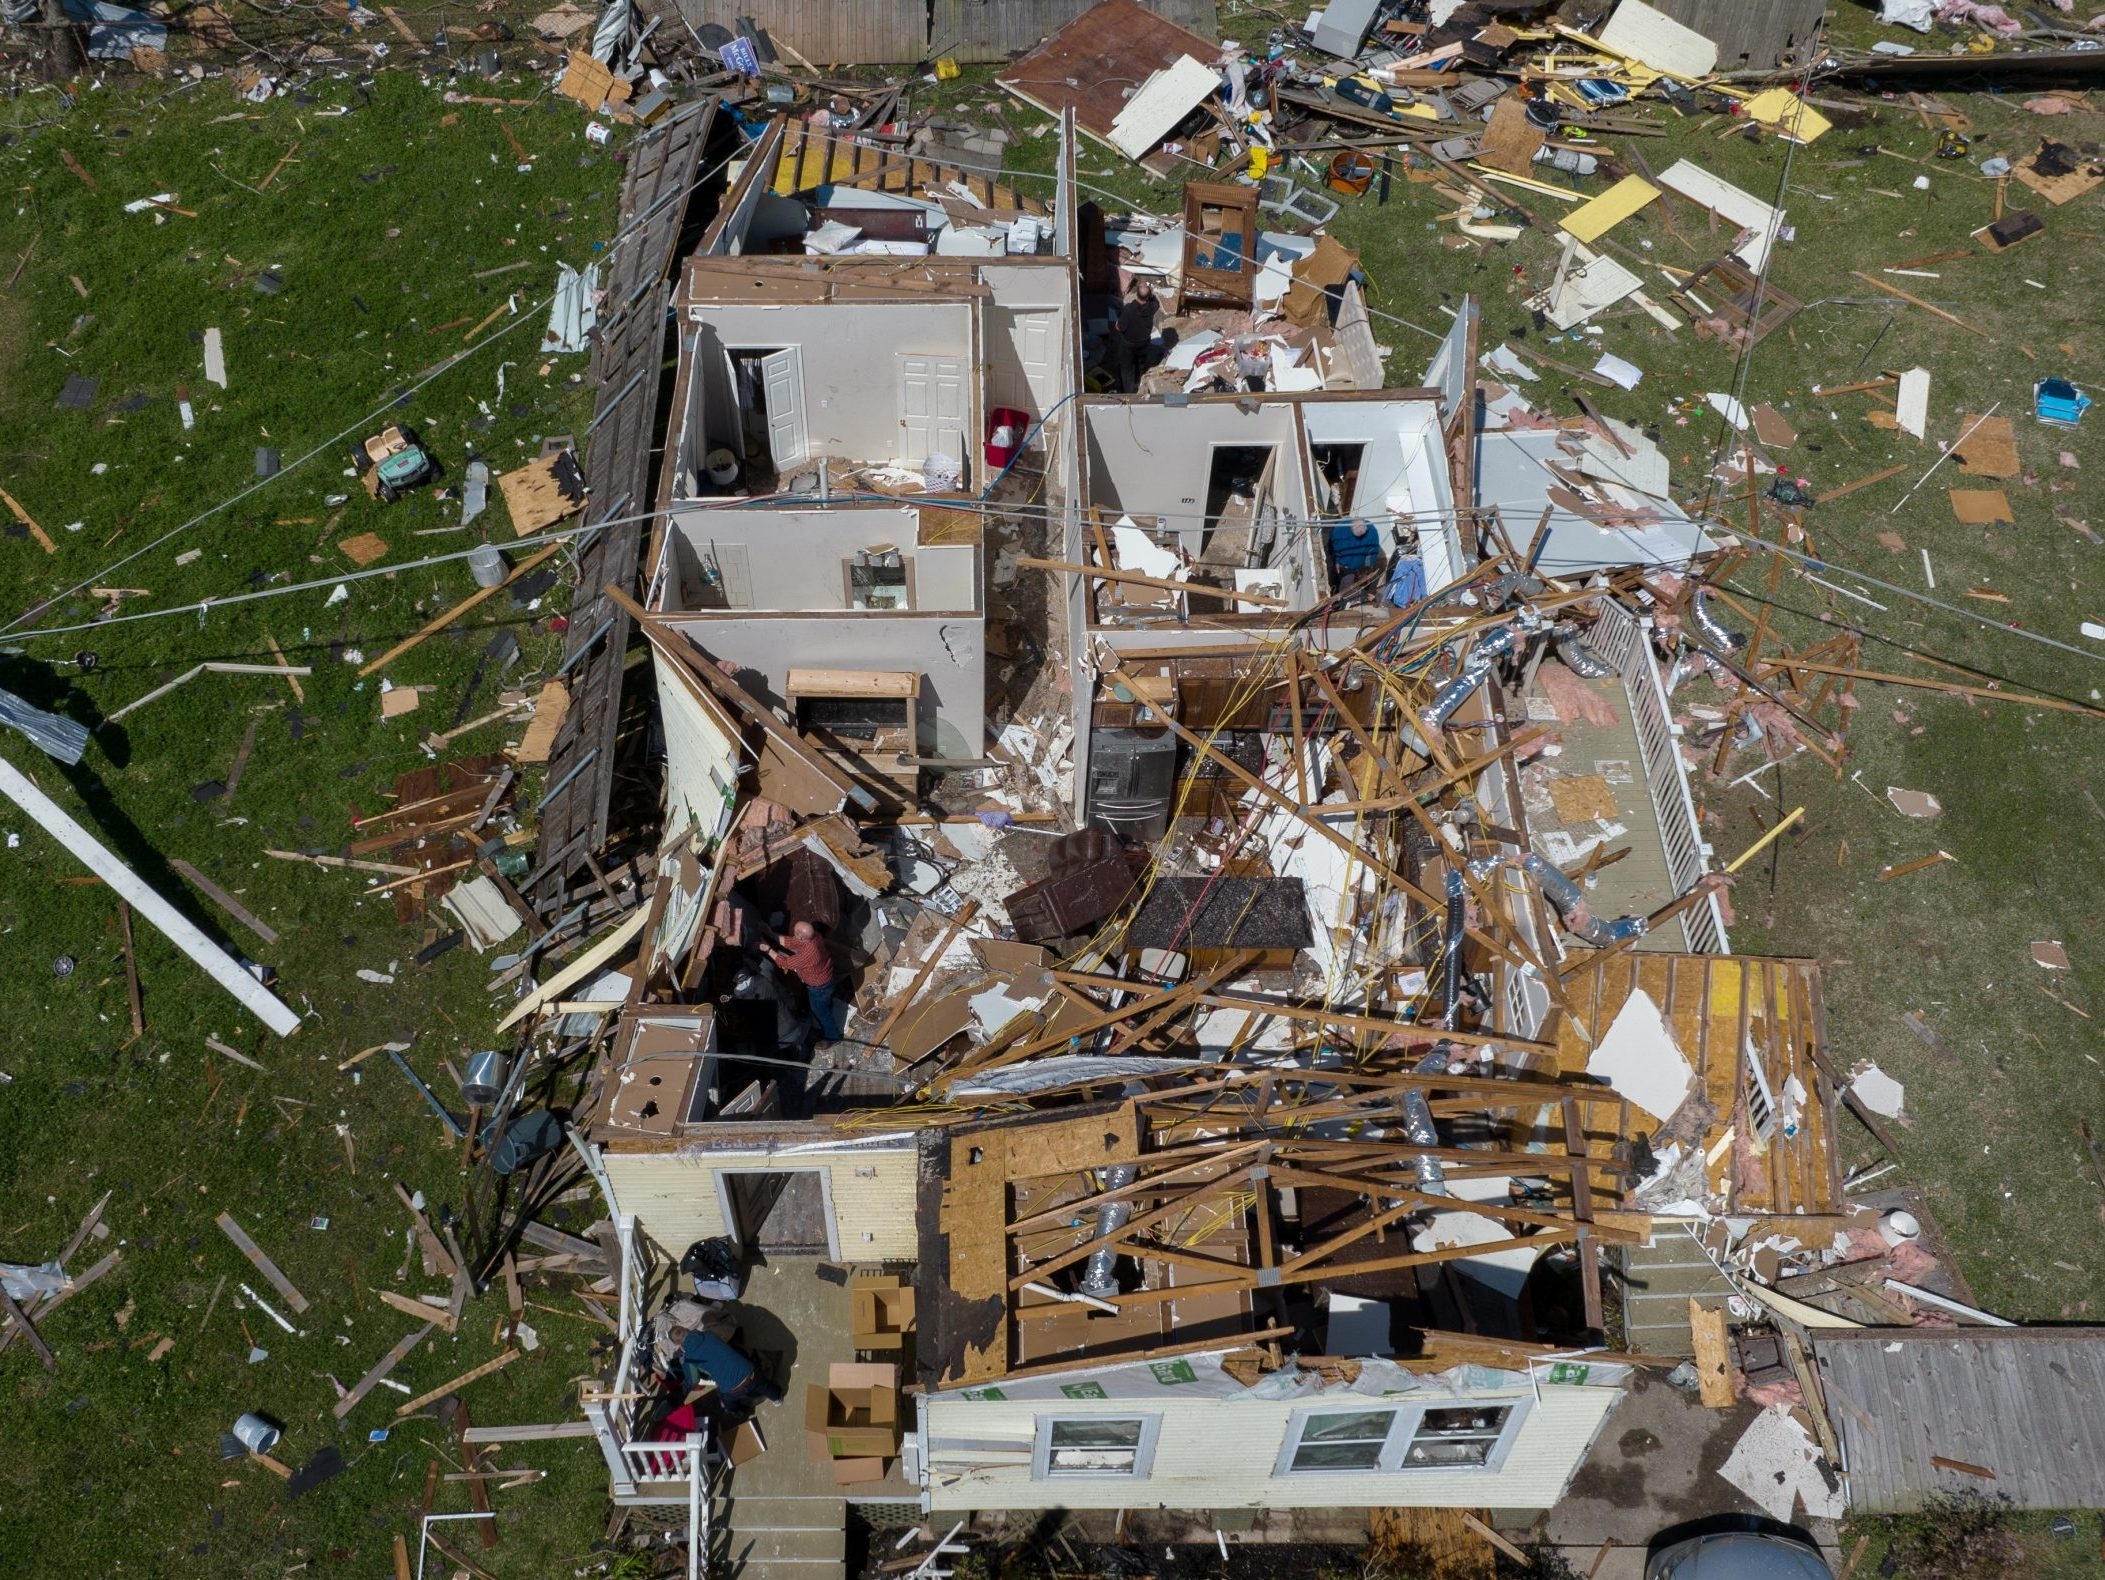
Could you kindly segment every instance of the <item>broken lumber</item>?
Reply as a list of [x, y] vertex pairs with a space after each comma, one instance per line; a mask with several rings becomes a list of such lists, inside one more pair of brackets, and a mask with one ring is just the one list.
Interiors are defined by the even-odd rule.
[[276, 1265], [256, 1244], [228, 1212], [221, 1212], [215, 1221], [224, 1233], [297, 1313], [305, 1313], [310, 1303]]
[[496, 1357], [407, 1402], [396, 1410], [397, 1417], [406, 1416], [460, 1388], [502, 1369], [525, 1352], [508, 1348]]
[[477, 589], [475, 593], [443, 612], [413, 634], [358, 670], [358, 677], [363, 679], [384, 668], [395, 659], [417, 646], [496, 593], [525, 575], [559, 551], [561, 543], [550, 543], [517, 564], [503, 582], [491, 587]]
[[253, 931], [269, 945], [279, 942], [279, 935], [232, 898], [228, 893], [186, 861], [176, 858], [169, 858], [168, 865], [203, 893], [229, 915]]
[[99, 877], [280, 1037], [291, 1035], [302, 1024], [299, 1016], [267, 989], [237, 960], [221, 948], [139, 877], [13, 765], [0, 758], [0, 791]]
[[340, 1421], [429, 1334], [435, 1324], [427, 1323], [424, 1327], [414, 1330], [399, 1341], [369, 1370], [333, 1408], [334, 1417]]

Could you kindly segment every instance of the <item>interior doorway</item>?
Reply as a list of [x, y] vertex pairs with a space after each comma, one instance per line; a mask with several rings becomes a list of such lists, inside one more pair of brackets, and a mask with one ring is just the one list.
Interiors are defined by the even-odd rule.
[[1317, 482], [1319, 513], [1332, 516], [1345, 516], [1352, 513], [1357, 491], [1359, 473], [1367, 446], [1365, 442], [1311, 444], [1310, 453]]
[[1227, 567], [1248, 566], [1261, 504], [1268, 500], [1277, 454], [1276, 445], [1216, 445], [1211, 449], [1205, 508], [1205, 532], [1198, 557], [1203, 564]]
[[744, 1250], [792, 1256], [837, 1256], [829, 1174], [825, 1169], [720, 1171], [717, 1176], [719, 1199], [727, 1229]]

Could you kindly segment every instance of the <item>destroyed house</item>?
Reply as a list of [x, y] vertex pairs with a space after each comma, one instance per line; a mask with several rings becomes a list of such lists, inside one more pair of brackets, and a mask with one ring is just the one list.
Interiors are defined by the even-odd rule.
[[[1043, 253], [844, 251], [844, 184], [893, 180], [861, 149], [777, 122], [759, 139], [677, 296], [681, 356], [645, 604], [665, 747], [666, 817], [654, 896], [618, 952], [589, 955], [536, 990], [544, 1022], [597, 1040], [597, 1076], [576, 1125], [621, 1244], [620, 1351], [585, 1403], [619, 1503], [679, 1505], [733, 1573], [838, 1571], [848, 1504], [873, 1516], [1035, 1508], [1329, 1510], [1414, 1506], [1543, 1509], [1559, 1497], [1649, 1344], [1610, 1352], [1602, 1260], [1642, 1272], [1681, 1216], [1741, 1212], [1789, 1233], [1840, 1211], [1819, 979], [1811, 964], [1730, 956], [1661, 669], [1684, 611], [1646, 558], [1552, 572], [1531, 559], [1537, 529], [1482, 493], [1473, 308], [1423, 386], [1113, 392], [1083, 382], [1104, 325], [1056, 198]], [[960, 780], [1011, 726], [979, 663], [1012, 567], [1047, 577], [1043, 637], [1068, 691], [1051, 761], [1007, 766], [1051, 802], [976, 801]], [[802, 981], [768, 953], [792, 919], [812, 921], [838, 974], [846, 1037], [816, 1037]], [[771, 1388], [728, 1406], [681, 1365], [698, 1322], [747, 1354]], [[959, 222], [913, 170], [896, 196], [937, 232]], [[956, 401], [908, 399], [930, 361], [956, 365]]]
[[[647, 603], [655, 622], [732, 671], [768, 706], [784, 710], [875, 796], [910, 806], [924, 767], [978, 759], [986, 732], [988, 522], [1017, 512], [1034, 521], [1066, 504], [1061, 458], [1072, 445], [1071, 279], [1048, 213], [977, 205], [1022, 203], [1014, 194], [937, 165], [882, 166], [866, 186], [854, 172], [878, 157], [849, 139], [803, 129], [790, 147], [778, 121], [758, 141], [701, 253], [688, 261], [678, 299], [680, 360], [663, 489], [668, 517], [652, 548]], [[675, 759], [676, 800], [693, 777]]]

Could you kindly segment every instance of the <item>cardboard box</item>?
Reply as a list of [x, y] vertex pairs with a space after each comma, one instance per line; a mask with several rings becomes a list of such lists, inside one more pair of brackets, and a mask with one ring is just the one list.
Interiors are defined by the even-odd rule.
[[830, 1366], [827, 1386], [807, 1385], [805, 1421], [810, 1455], [813, 1459], [851, 1460], [892, 1455], [897, 1445], [899, 1396], [896, 1365], [871, 1363], [837, 1363]]
[[836, 1459], [831, 1462], [836, 1485], [850, 1485], [881, 1481], [884, 1477], [885, 1459], [873, 1457]]
[[855, 1278], [850, 1284], [852, 1341], [858, 1350], [896, 1350], [902, 1348], [904, 1335], [915, 1328], [916, 1298], [914, 1289], [904, 1286], [898, 1277], [887, 1275], [863, 1275]]

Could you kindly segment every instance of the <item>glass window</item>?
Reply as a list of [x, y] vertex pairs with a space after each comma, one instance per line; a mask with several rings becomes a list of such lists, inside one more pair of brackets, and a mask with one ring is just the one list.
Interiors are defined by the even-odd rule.
[[1377, 1470], [1397, 1413], [1391, 1410], [1311, 1413], [1303, 1418], [1298, 1441], [1286, 1468], [1294, 1472]]
[[1060, 1417], [1040, 1419], [1034, 1473], [1039, 1478], [1070, 1476], [1115, 1477], [1142, 1477], [1148, 1474], [1156, 1433], [1157, 1417]]
[[1433, 1408], [1425, 1410], [1412, 1434], [1402, 1462], [1406, 1468], [1447, 1466], [1478, 1467], [1489, 1464], [1514, 1410], [1509, 1406], [1477, 1406], [1452, 1408]]

